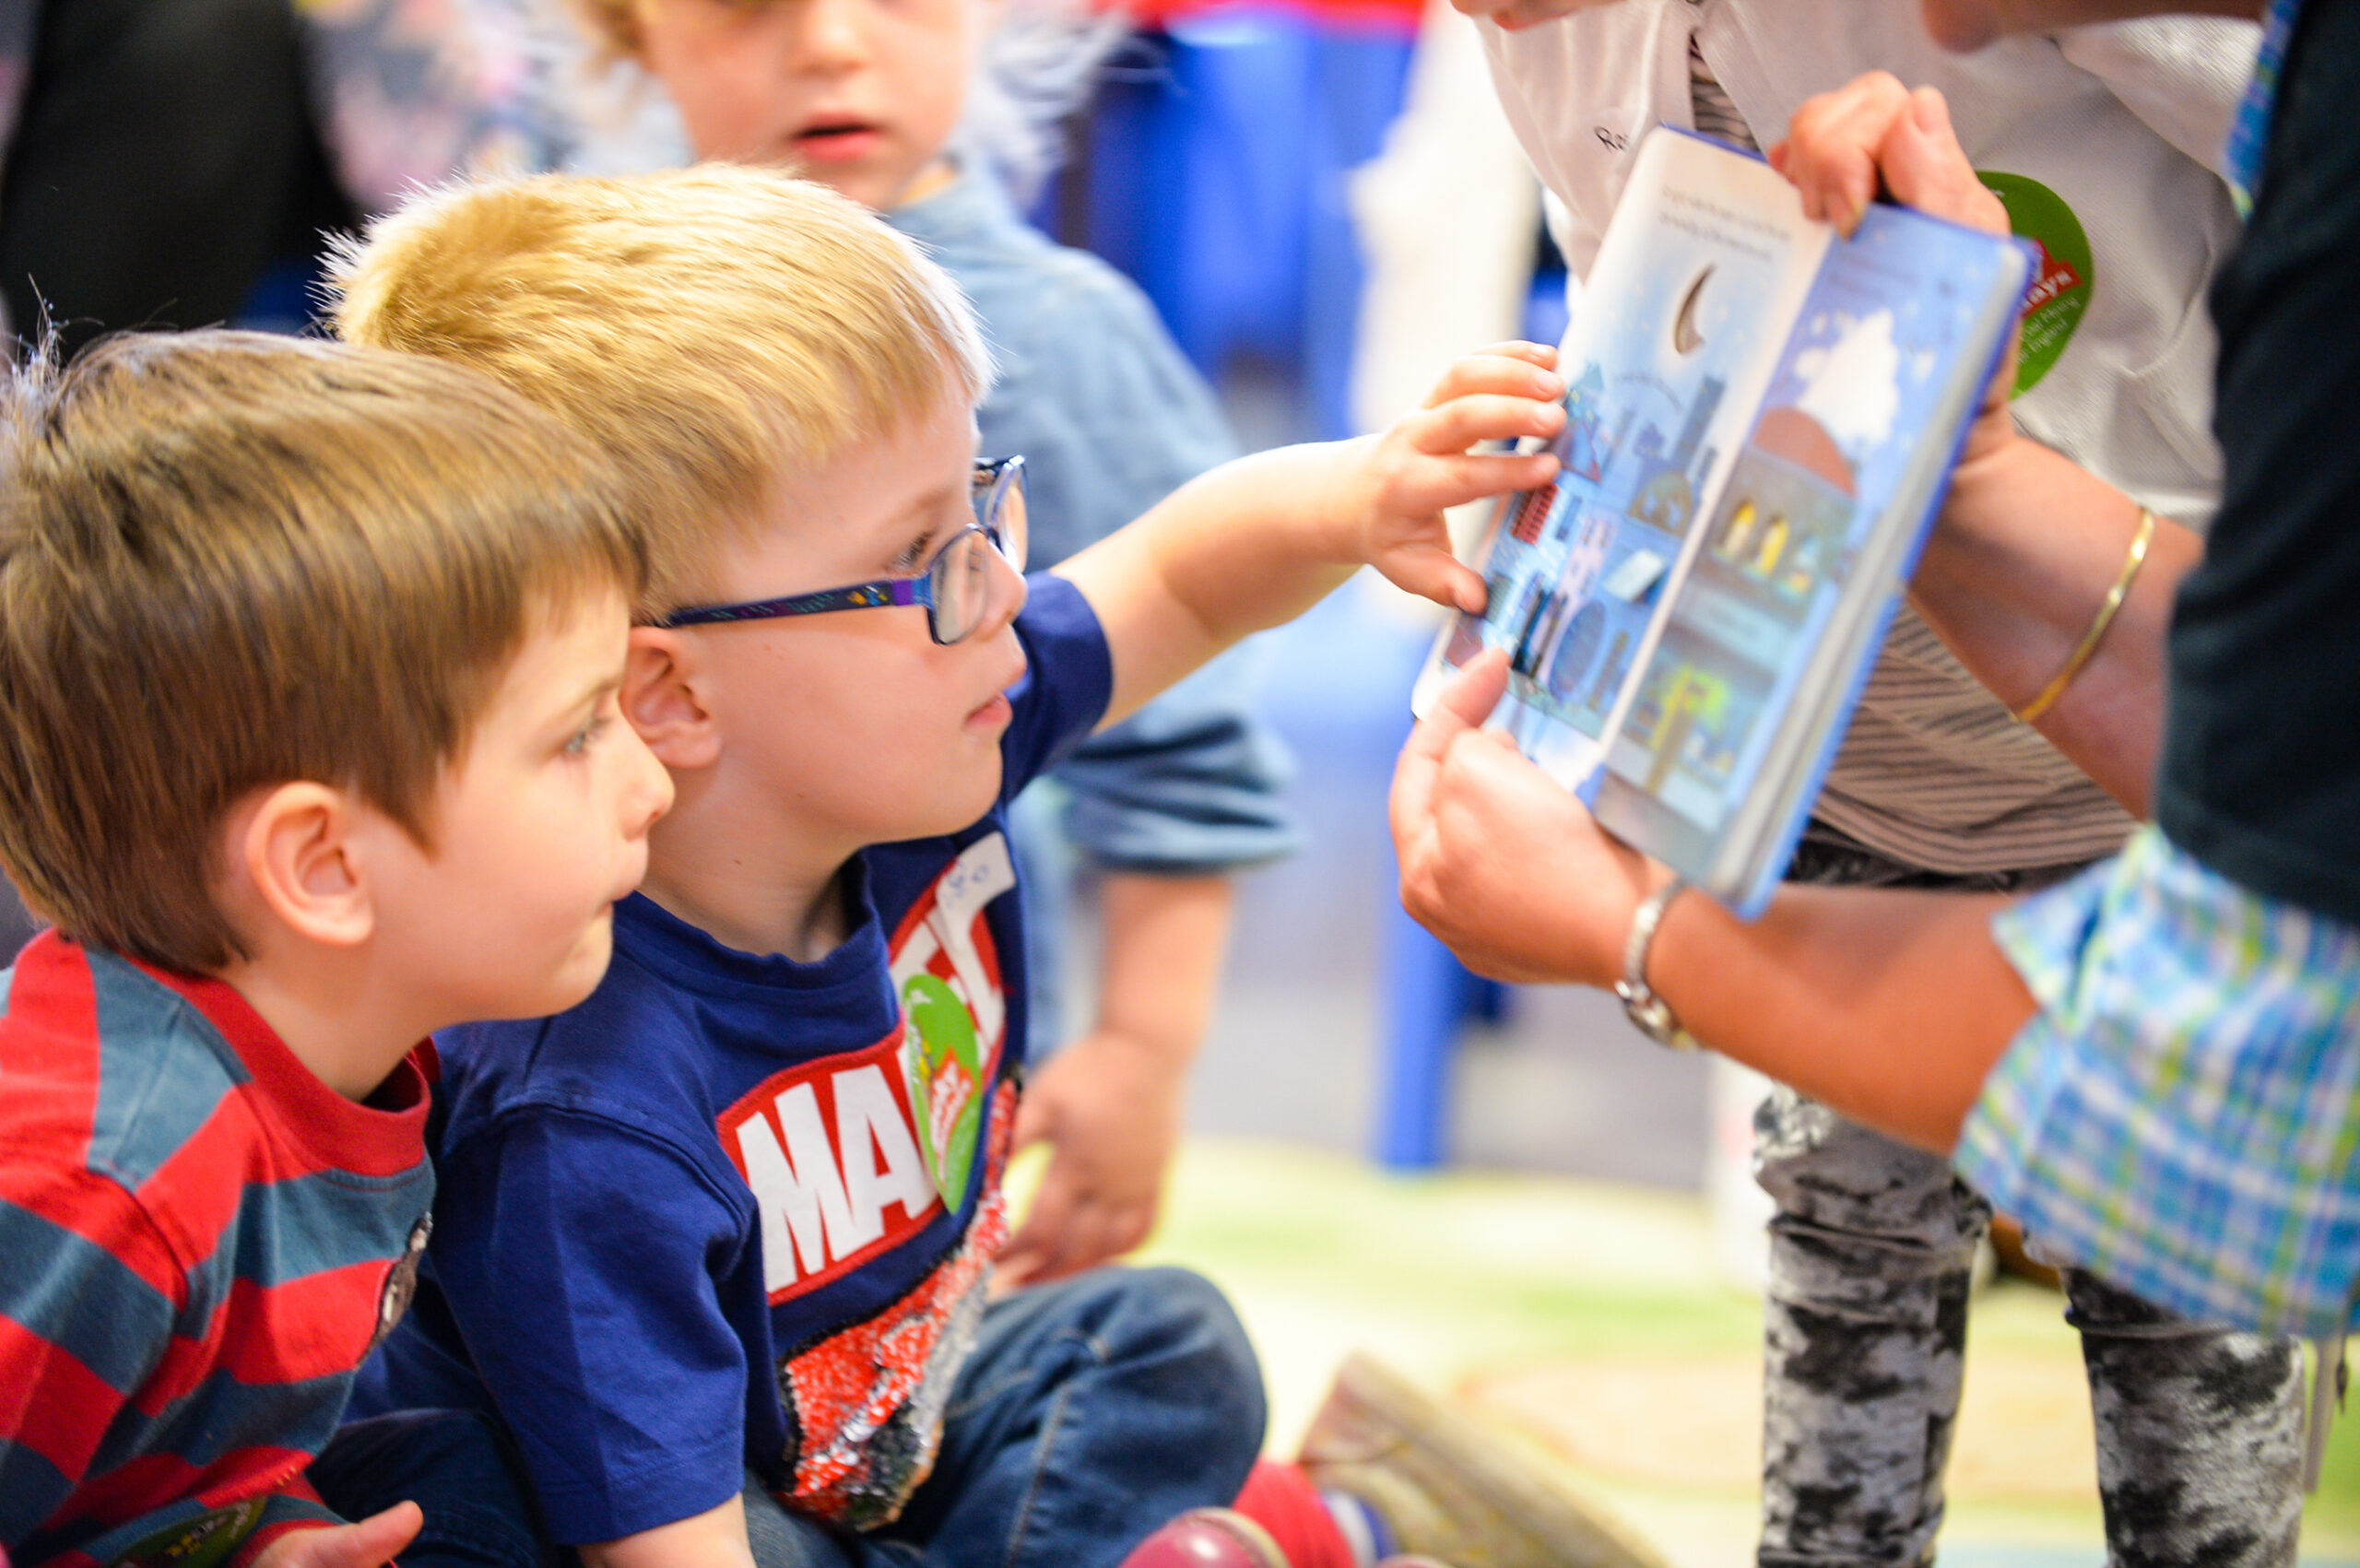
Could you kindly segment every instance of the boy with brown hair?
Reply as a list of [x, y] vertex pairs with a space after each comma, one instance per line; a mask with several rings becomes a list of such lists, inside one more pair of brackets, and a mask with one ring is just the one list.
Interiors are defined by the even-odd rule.
[[1231, 1310], [1204, 1281], [1176, 1270], [1102, 1269], [985, 1302], [1009, 1221], [1000, 1183], [1025, 1053], [1024, 949], [1002, 816], [1014, 793], [1066, 749], [1251, 631], [1295, 615], [1364, 561], [1424, 595], [1472, 603], [1481, 584], [1449, 556], [1442, 507], [1546, 478], [1550, 458], [1467, 454], [1476, 441], [1553, 430], [1561, 383], [1518, 348], [1462, 362], [1425, 407], [1382, 439], [1268, 454], [1216, 470], [1053, 573], [1024, 579], [1022, 494], [1010, 461], [977, 466], [974, 408], [989, 373], [964, 302], [907, 241], [832, 192], [758, 170], [715, 166], [630, 181], [547, 179], [443, 193], [387, 221], [343, 267], [341, 324], [351, 336], [481, 364], [632, 461], [642, 513], [655, 525], [655, 584], [633, 637], [624, 710], [674, 774], [682, 805], [653, 835], [646, 892], [619, 906], [617, 962], [597, 994], [561, 1018], [447, 1035], [451, 1121], [438, 1150], [447, 1192], [418, 1312], [363, 1379], [369, 1408], [424, 1403], [495, 1411], [516, 1436], [552, 1534], [596, 1568], [699, 1563], [1110, 1564], [1171, 1516], [1234, 1497], [1262, 1439], [1259, 1374]]
[[585, 996], [607, 966], [611, 903], [635, 884], [670, 784], [618, 713], [629, 604], [644, 572], [610, 468], [559, 422], [463, 368], [338, 345], [220, 332], [112, 339], [61, 371], [38, 360], [6, 389], [0, 457], [0, 866], [53, 926], [0, 980], [0, 1544], [19, 1567], [136, 1561], [357, 1568], [386, 1562], [525, 1562], [531, 1541], [473, 1536], [488, 1516], [442, 1462], [474, 1466], [496, 1491], [501, 1463], [481, 1423], [432, 1420], [358, 1434], [370, 1463], [326, 1455], [355, 1368], [406, 1305], [434, 1184], [423, 1139], [434, 1059], [424, 1037], [461, 1019], [543, 1013]]

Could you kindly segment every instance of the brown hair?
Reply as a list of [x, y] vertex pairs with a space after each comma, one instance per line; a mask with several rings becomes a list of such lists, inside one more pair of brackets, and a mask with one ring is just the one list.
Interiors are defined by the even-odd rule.
[[61, 372], [42, 355], [15, 374], [0, 408], [0, 859], [30, 903], [71, 937], [187, 973], [214, 973], [250, 950], [217, 903], [218, 831], [227, 811], [253, 789], [304, 778], [354, 790], [431, 849], [432, 794], [537, 619], [563, 614], [604, 585], [636, 594], [645, 568], [609, 467], [571, 430], [488, 380], [455, 366], [324, 342], [218, 331], [122, 336], [96, 345]]
[[703, 596], [721, 546], [745, 534], [770, 478], [789, 464], [820, 464], [854, 442], [885, 434], [939, 400], [946, 371], [977, 400], [988, 386], [989, 363], [966, 301], [945, 273], [873, 214], [822, 186], [757, 168], [708, 165], [624, 179], [555, 175], [443, 188], [381, 221], [335, 265], [338, 327], [352, 340], [458, 360], [483, 370], [576, 425], [603, 450], [624, 454], [633, 508], [650, 540], [651, 584], [643, 609], [656, 614]]

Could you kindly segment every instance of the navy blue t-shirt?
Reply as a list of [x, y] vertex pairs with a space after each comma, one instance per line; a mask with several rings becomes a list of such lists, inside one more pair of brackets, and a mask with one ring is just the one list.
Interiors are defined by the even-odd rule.
[[441, 1038], [446, 1120], [436, 1144], [442, 1194], [417, 1307], [362, 1374], [355, 1414], [425, 1405], [494, 1410], [516, 1435], [552, 1533], [567, 1544], [612, 1539], [702, 1513], [738, 1494], [749, 1466], [799, 1510], [861, 1527], [891, 1520], [931, 1464], [951, 1382], [974, 1340], [991, 1261], [1008, 1234], [1000, 1179], [1011, 1129], [1026, 1027], [1023, 945], [1002, 812], [1006, 801], [1096, 726], [1111, 694], [1111, 661], [1094, 614], [1069, 583], [1041, 575], [1015, 628], [1032, 664], [1004, 738], [1000, 806], [959, 834], [868, 848], [849, 866], [844, 885], [856, 926], [842, 946], [814, 964], [730, 949], [636, 894], [616, 909], [613, 964], [591, 998], [556, 1019], [463, 1027]]

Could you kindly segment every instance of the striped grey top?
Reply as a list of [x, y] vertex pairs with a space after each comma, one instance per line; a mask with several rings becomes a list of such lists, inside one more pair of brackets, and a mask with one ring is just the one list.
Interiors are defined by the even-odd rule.
[[1756, 152], [1759, 147], [1739, 110], [1711, 71], [1704, 58], [1696, 35], [1691, 32], [1687, 53], [1693, 125], [1694, 130]]

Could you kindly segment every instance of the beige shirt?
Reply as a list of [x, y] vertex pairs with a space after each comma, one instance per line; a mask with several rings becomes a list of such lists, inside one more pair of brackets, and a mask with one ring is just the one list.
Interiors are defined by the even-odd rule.
[[[1801, 100], [1875, 68], [1944, 91], [1964, 147], [1977, 169], [2028, 176], [2051, 189], [2073, 211], [2091, 246], [2090, 303], [2059, 361], [2013, 407], [2019, 427], [2172, 519], [2203, 527], [2217, 499], [2221, 464], [2209, 430], [2214, 343], [2203, 295], [2238, 226], [2220, 170], [2220, 147], [2253, 60], [2259, 31], [2248, 23], [2186, 18], [2110, 25], [2010, 40], [1970, 57], [1943, 53], [1922, 35], [1916, 6], [1875, 0], [1620, 0], [1516, 33], [1479, 25], [1508, 118], [1551, 194], [1551, 224], [1576, 276], [1589, 265], [1644, 129], [1658, 122], [1693, 129], [1689, 54], [1692, 36], [1709, 70], [1764, 144], [1778, 139]], [[1958, 873], [2060, 865], [2112, 853], [2132, 825], [2114, 801], [1970, 678], [1920, 619], [1904, 606], [1819, 800], [1815, 814], [1879, 852], [1917, 867]]]

